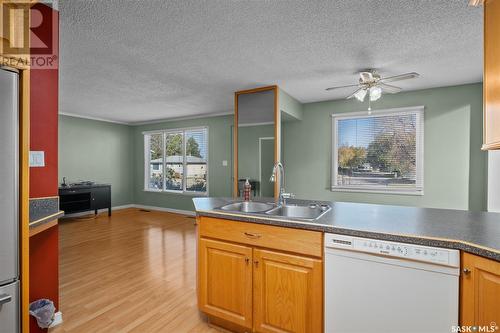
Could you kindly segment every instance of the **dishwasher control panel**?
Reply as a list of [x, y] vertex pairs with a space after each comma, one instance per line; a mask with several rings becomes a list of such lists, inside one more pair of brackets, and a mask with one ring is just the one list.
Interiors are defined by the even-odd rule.
[[459, 251], [457, 250], [432, 247], [403, 243], [380, 240], [355, 237], [333, 234], [325, 234], [325, 247], [330, 248], [347, 249], [353, 251], [357, 251], [370, 253], [393, 257], [403, 258], [421, 261], [456, 267], [459, 267]]

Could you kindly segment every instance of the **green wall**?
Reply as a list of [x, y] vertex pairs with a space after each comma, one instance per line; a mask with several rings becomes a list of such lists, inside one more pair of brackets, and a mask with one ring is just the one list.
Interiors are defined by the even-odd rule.
[[238, 128], [238, 170], [238, 175], [239, 179], [246, 178], [257, 180], [259, 179], [259, 138], [264, 137], [274, 137], [274, 125], [261, 125], [259, 126], [246, 126]]
[[59, 182], [64, 177], [70, 182], [81, 180], [91, 180], [112, 185], [112, 206], [126, 205], [134, 203], [133, 183], [133, 175], [132, 171], [134, 152], [132, 144], [132, 130], [131, 126], [59, 115]]
[[[221, 116], [216, 117], [164, 122], [138, 126], [133, 126], [133, 145], [136, 157], [133, 164], [134, 168], [134, 193], [135, 203], [137, 204], [184, 210], [194, 210], [192, 201], [193, 195], [172, 193], [165, 192], [159, 193], [144, 191], [144, 141], [142, 132], [159, 129], [180, 128], [203, 126], [208, 126], [209, 146], [209, 165], [208, 170], [209, 196], [219, 197], [224, 196], [231, 196], [231, 166], [232, 154], [231, 133], [233, 121], [233, 116]], [[222, 165], [222, 160], [227, 160], [229, 165], [225, 166]]]
[[285, 123], [283, 133], [284, 164], [286, 169], [286, 190], [295, 193], [297, 197], [327, 200], [359, 202], [459, 209], [484, 210], [486, 205], [486, 154], [480, 150], [482, 134], [482, 84], [475, 84], [451, 87], [405, 92], [393, 95], [384, 95], [382, 99], [372, 104], [373, 110], [425, 105], [424, 128], [424, 196], [364, 193], [330, 192], [331, 166], [331, 114], [367, 110], [367, 105], [353, 100], [341, 100], [304, 104], [302, 121]]
[[[297, 120], [301, 120], [303, 116], [303, 104], [302, 104], [294, 98], [281, 89], [279, 89], [279, 109], [282, 113], [281, 112], [282, 117], [287, 117], [287, 118], [291, 117], [293, 119]], [[284, 116], [283, 111], [285, 114]]]
[[[425, 105], [424, 180], [424, 196], [388, 194], [330, 192], [331, 146], [331, 114], [366, 110], [366, 105], [353, 100], [340, 100], [303, 104], [301, 121], [286, 122], [283, 126], [283, 159], [286, 170], [286, 190], [294, 193], [301, 198], [461, 209], [486, 210], [486, 154], [480, 150], [482, 138], [482, 83], [401, 93], [394, 95], [387, 95], [372, 105], [374, 109], [381, 109]], [[144, 191], [143, 131], [200, 126], [209, 126], [209, 195], [216, 197], [231, 195], [232, 126], [233, 116], [225, 116], [166, 122], [137, 126], [129, 126], [64, 116], [60, 116], [59, 139], [59, 178], [66, 176], [69, 180], [89, 179], [113, 184], [113, 206], [131, 203], [192, 211], [192, 196], [172, 193], [157, 193]], [[228, 161], [228, 166], [222, 166], [223, 159]]]

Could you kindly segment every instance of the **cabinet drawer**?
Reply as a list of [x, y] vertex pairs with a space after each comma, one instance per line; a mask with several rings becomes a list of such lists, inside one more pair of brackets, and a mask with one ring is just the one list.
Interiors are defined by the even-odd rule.
[[209, 217], [201, 217], [199, 220], [199, 236], [218, 239], [255, 246], [286, 251], [318, 257], [322, 257], [322, 233], [320, 232], [265, 225], [253, 223], [241, 222]]

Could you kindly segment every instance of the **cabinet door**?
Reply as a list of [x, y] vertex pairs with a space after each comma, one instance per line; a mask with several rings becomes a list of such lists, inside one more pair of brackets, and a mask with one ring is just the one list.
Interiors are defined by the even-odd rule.
[[480, 326], [484, 325], [488, 326], [492, 323], [500, 323], [500, 263], [470, 254], [464, 253], [462, 257], [461, 294], [461, 325]]
[[484, 107], [484, 140], [483, 149], [500, 149], [500, 81], [498, 78], [500, 74], [500, 44], [498, 41], [500, 34], [500, 20], [497, 18], [500, 17], [500, 0], [487, 0], [484, 6], [484, 77], [483, 81]]
[[94, 187], [96, 188], [92, 188], [92, 209], [100, 209], [109, 208], [111, 205], [111, 198], [110, 187]]
[[302, 332], [313, 333], [322, 331], [323, 323], [323, 309], [322, 264], [320, 260], [299, 256], [264, 250], [254, 249], [254, 329], [258, 332]]
[[237, 245], [226, 242], [212, 240], [201, 238], [199, 242], [199, 270], [198, 285], [199, 299], [198, 301], [200, 310], [206, 313], [233, 323], [243, 327], [252, 328], [252, 248], [247, 246]]

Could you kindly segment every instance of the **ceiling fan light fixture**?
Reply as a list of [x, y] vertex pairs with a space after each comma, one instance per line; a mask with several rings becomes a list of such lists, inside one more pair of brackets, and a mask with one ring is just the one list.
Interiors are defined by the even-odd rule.
[[382, 94], [382, 89], [378, 86], [374, 86], [370, 88], [370, 101], [375, 101], [381, 98]]
[[363, 102], [367, 93], [367, 90], [365, 89], [360, 89], [359, 91], [354, 94], [354, 96], [358, 101]]

